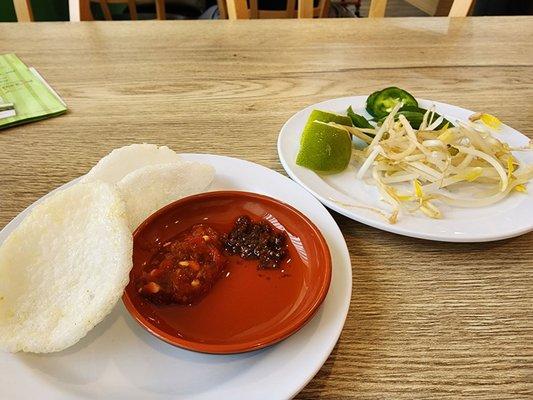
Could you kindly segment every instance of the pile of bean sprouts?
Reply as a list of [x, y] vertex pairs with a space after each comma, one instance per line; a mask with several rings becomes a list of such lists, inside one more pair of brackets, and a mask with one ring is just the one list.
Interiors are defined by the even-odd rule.
[[[397, 104], [382, 124], [372, 129], [362, 129], [334, 124], [345, 129], [368, 145], [362, 149], [354, 149], [354, 159], [360, 165], [355, 178], [368, 180], [378, 188], [383, 200], [391, 205], [394, 211], [386, 217], [390, 223], [395, 223], [401, 210], [412, 212], [419, 211], [432, 218], [442, 218], [442, 213], [438, 206], [439, 202], [459, 207], [483, 207], [497, 202], [508, 196], [513, 191], [526, 192], [525, 184], [533, 177], [533, 166], [521, 163], [513, 156], [512, 151], [530, 150], [531, 146], [524, 148], [513, 148], [497, 139], [494, 134], [500, 123], [496, 118], [486, 114], [475, 114], [466, 122], [458, 122], [452, 127], [448, 124], [439, 128], [444, 120], [442, 116], [435, 119], [434, 108], [427, 111], [421, 124], [418, 129], [414, 129], [404, 115], [398, 112], [402, 105]], [[480, 190], [475, 194], [465, 190], [465, 186], [474, 186]], [[481, 122], [489, 120], [489, 124]]]

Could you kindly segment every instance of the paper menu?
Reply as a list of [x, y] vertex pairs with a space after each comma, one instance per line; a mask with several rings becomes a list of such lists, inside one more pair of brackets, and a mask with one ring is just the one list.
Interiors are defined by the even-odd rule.
[[67, 109], [66, 105], [53, 89], [48, 85], [35, 69], [29, 68], [14, 54], [5, 54], [0, 56], [0, 129], [23, 123], [46, 118], [65, 113]]

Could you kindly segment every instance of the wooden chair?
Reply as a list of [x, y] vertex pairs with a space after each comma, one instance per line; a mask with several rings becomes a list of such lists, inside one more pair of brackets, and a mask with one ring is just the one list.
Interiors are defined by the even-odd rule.
[[[448, 16], [451, 17], [466, 17], [468, 14], [473, 4], [474, 0], [405, 0], [409, 3], [431, 15], [445, 15], [445, 11], [450, 5]], [[377, 18], [384, 17], [387, 4], [387, 0], [371, 0], [369, 12], [369, 18]]]
[[18, 22], [30, 22], [34, 21], [30, 0], [13, 0], [13, 2], [17, 19]]
[[262, 10], [258, 9], [258, 0], [249, 0], [250, 7], [248, 9], [247, 0], [226, 0], [227, 12], [229, 19], [241, 19], [292, 18], [296, 17], [301, 18], [325, 17], [326, 16], [329, 4], [329, 0], [320, 0], [318, 6], [319, 7], [313, 7], [313, 0], [298, 0], [298, 8], [296, 11], [296, 0], [287, 0], [287, 6], [285, 10]]

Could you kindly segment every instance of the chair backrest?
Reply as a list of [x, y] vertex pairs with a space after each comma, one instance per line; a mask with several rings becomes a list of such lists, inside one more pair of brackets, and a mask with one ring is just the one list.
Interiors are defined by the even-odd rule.
[[[450, 11], [448, 15], [450, 17], [465, 17], [468, 15], [469, 11], [473, 4], [474, 0], [453, 0]], [[369, 18], [379, 18], [385, 16], [385, 11], [387, 4], [387, 0], [371, 0], [369, 12]]]
[[[260, 10], [258, 7], [258, 0], [249, 0], [250, 7], [248, 9], [247, 0], [225, 0], [227, 9], [228, 18], [230, 19], [285, 18], [302, 18], [325, 17], [329, 4], [329, 0], [320, 0], [317, 7], [313, 7], [313, 0], [287, 0], [287, 7], [283, 10]], [[298, 3], [298, 9], [295, 8]]]
[[30, 0], [13, 0], [16, 15], [18, 22], [30, 22], [34, 20], [33, 17], [32, 9], [31, 7]]
[[[112, 20], [112, 16], [108, 4], [127, 4], [130, 16], [132, 20], [137, 20], [137, 15], [136, 0], [89, 0], [92, 2], [98, 2], [101, 8], [105, 19], [108, 20]], [[165, 0], [155, 0], [157, 19], [162, 20], [166, 20]]]

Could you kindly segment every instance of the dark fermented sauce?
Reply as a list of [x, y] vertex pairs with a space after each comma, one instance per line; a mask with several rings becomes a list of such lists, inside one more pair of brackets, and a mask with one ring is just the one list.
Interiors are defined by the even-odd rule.
[[[267, 327], [275, 328], [279, 324], [284, 323], [291, 310], [304, 299], [310, 278], [307, 257], [299, 237], [288, 237], [285, 246], [286, 256], [274, 269], [258, 268], [258, 260], [254, 259], [246, 260], [237, 255], [228, 255], [222, 275], [212, 287], [208, 294], [192, 305], [156, 305], [141, 295], [135, 285], [128, 285], [127, 291], [141, 313], [162, 329], [175, 335], [199, 342], [214, 343], [225, 343], [244, 340]], [[146, 228], [134, 244], [134, 267], [130, 276], [130, 281], [135, 282], [139, 279], [154, 253], [165, 243], [196, 224], [204, 224], [219, 232], [230, 232], [239, 216], [246, 215], [256, 222], [265, 219], [272, 222], [276, 229], [283, 229], [282, 223], [277, 221], [269, 212], [281, 214], [280, 209], [271, 210], [266, 206], [255, 204], [245, 199], [226, 203], [218, 200], [210, 204], [203, 203], [197, 210], [194, 205], [173, 214], [166, 215]]]
[[263, 220], [258, 222], [252, 221], [250, 217], [244, 215], [238, 217], [232, 229], [228, 234], [223, 236], [224, 250], [231, 255], [238, 255], [244, 259], [258, 259], [260, 268], [271, 268], [275, 269], [279, 267], [282, 261], [287, 256], [286, 241], [286, 235], [272, 227], [268, 222]]

